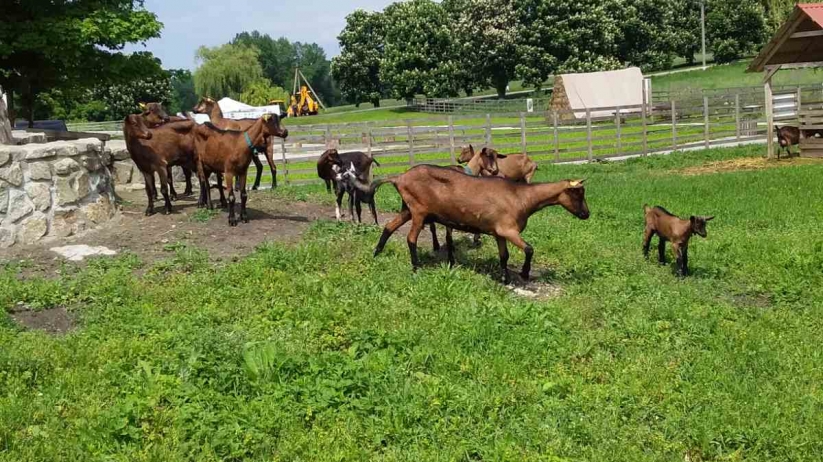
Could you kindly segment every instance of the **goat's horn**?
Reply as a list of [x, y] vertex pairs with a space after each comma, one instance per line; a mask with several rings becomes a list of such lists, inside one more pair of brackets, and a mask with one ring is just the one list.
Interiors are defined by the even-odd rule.
[[268, 122], [271, 118], [271, 114], [267, 114], [269, 113], [263, 115], [263, 117], [264, 121]]
[[138, 103], [139, 108], [144, 110], [145, 108], [146, 110], [146, 104], [142, 102]]

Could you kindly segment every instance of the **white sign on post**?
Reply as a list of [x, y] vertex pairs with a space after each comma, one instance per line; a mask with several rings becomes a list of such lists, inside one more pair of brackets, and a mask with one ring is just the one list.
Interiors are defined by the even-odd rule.
[[527, 100], [526, 98], [526, 108], [528, 113], [533, 113], [534, 111], [534, 103], [532, 98], [528, 98]]

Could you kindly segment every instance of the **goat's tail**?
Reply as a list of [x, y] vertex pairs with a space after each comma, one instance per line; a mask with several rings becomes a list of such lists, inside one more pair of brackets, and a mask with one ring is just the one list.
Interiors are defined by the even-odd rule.
[[381, 166], [379, 162], [378, 162], [376, 158], [372, 157], [371, 158], [372, 162], [379, 167]]
[[379, 188], [383, 185], [387, 183], [395, 184], [395, 177], [390, 177], [388, 178], [378, 179], [374, 181], [370, 184], [365, 184], [361, 182], [356, 178], [351, 178], [351, 181], [355, 188], [368, 195], [373, 196]]

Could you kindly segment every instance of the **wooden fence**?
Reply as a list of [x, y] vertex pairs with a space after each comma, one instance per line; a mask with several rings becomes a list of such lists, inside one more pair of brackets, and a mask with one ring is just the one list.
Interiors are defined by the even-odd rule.
[[333, 147], [343, 151], [363, 151], [376, 158], [382, 166], [375, 171], [377, 175], [398, 173], [418, 164], [453, 165], [462, 147], [471, 144], [476, 147], [491, 146], [503, 154], [525, 153], [541, 164], [611, 159], [619, 157], [638, 156], [688, 149], [703, 148], [766, 140], [764, 104], [740, 94], [711, 96], [705, 96], [699, 101], [668, 101], [646, 106], [641, 105], [620, 107], [591, 108], [576, 115], [571, 111], [558, 111], [527, 113], [456, 115], [426, 119], [414, 119], [395, 124], [380, 122], [321, 125], [289, 126], [291, 137], [275, 146], [279, 178], [287, 184], [302, 184], [316, 181], [316, 161], [325, 149]]

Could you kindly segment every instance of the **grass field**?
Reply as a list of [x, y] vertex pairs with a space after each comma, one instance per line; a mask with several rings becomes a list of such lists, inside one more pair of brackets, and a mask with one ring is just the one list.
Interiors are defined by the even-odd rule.
[[[586, 176], [591, 220], [581, 222], [557, 207], [535, 214], [524, 236], [535, 248], [538, 282], [558, 286], [560, 295], [544, 300], [522, 299], [497, 283], [496, 249], [487, 237], [481, 250], [470, 249], [465, 238], [458, 239], [460, 265], [452, 271], [423, 247], [425, 269], [412, 275], [403, 235], [394, 236], [383, 256], [370, 257], [379, 229], [317, 221], [299, 246], [268, 244], [241, 260], [215, 267], [201, 251], [181, 245], [169, 261], [147, 266], [134, 254], [94, 261], [81, 271], [66, 267], [59, 279], [24, 279], [18, 263], [0, 269], [0, 438], [0, 461], [105, 460], [318, 460], [707, 461], [712, 460], [811, 461], [823, 454], [823, 352], [823, 238], [818, 231], [823, 210], [823, 164], [684, 176], [681, 169], [761, 155], [763, 150], [741, 148], [634, 160], [623, 163], [542, 168], [539, 180]], [[669, 268], [645, 261], [640, 254], [643, 202], [665, 205], [674, 212], [716, 215], [705, 240], [696, 237], [691, 250], [692, 278], [677, 280]], [[80, 327], [63, 337], [18, 330], [4, 313], [19, 302], [38, 308], [66, 305], [78, 316]], [[282, 188], [276, 194], [302, 200], [330, 202], [320, 187]], [[386, 187], [377, 195], [384, 210], [398, 205], [397, 195]], [[513, 264], [522, 264], [522, 254], [514, 251]], [[206, 225], [224, 226], [222, 218]]]

